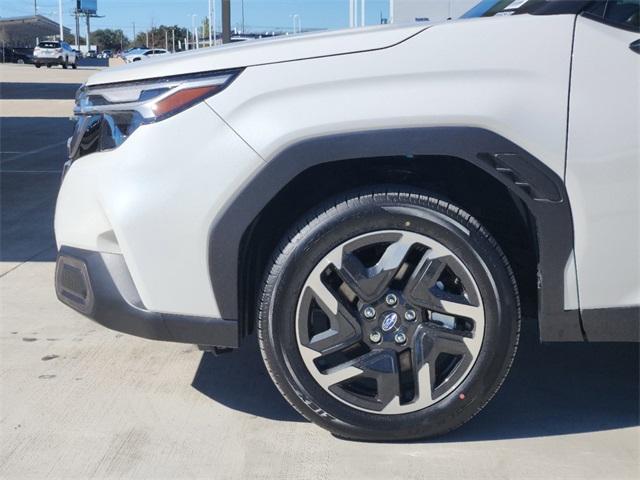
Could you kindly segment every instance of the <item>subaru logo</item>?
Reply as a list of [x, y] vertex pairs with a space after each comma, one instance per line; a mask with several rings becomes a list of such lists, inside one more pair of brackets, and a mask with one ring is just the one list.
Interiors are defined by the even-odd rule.
[[387, 312], [387, 313], [383, 315], [382, 321], [381, 328], [384, 332], [388, 332], [389, 330], [393, 329], [397, 322], [398, 318], [398, 316], [396, 312]]

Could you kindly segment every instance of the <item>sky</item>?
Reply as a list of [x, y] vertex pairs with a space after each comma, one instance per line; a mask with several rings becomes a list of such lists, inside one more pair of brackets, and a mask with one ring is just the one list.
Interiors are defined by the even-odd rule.
[[[232, 18], [232, 27], [242, 25], [242, 6], [244, 2], [244, 13], [245, 27], [247, 31], [266, 31], [276, 29], [292, 29], [292, 14], [300, 15], [302, 29], [317, 28], [334, 29], [348, 27], [349, 17], [349, 0], [231, 0]], [[208, 0], [98, 0], [98, 14], [105, 17], [91, 20], [92, 30], [103, 28], [121, 29], [131, 38], [134, 21], [136, 25], [136, 32], [144, 31], [154, 25], [177, 25], [191, 27], [191, 14], [197, 14], [201, 22], [207, 15]], [[1, 0], [0, 5], [0, 17], [8, 17], [34, 14], [34, 0]], [[389, 8], [389, 0], [366, 0], [366, 24], [380, 24], [380, 16], [388, 17]], [[58, 0], [37, 0], [39, 13], [57, 20]], [[75, 0], [63, 0], [64, 25], [74, 29], [74, 21], [71, 13], [75, 6]], [[219, 13], [221, 0], [215, 0]], [[217, 26], [220, 30], [220, 16], [218, 12]]]

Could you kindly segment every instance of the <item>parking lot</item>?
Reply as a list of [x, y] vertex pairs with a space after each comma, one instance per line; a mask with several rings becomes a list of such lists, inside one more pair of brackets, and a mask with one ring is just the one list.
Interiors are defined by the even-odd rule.
[[75, 90], [94, 70], [38, 69], [25, 65], [1, 65], [0, 72], [1, 251], [0, 268], [0, 478], [252, 478], [279, 479], [368, 478], [438, 479], [521, 478], [630, 479], [640, 476], [639, 380], [639, 352], [637, 344], [537, 344], [535, 322], [526, 318], [522, 342], [512, 372], [496, 397], [476, 418], [450, 436], [417, 443], [368, 444], [340, 440], [303, 419], [281, 398], [262, 364], [254, 337], [237, 352], [217, 357], [189, 345], [152, 342], [110, 331], [88, 320], [56, 301], [53, 284], [56, 251], [53, 230], [54, 206], [69, 134], [73, 127], [70, 115]]

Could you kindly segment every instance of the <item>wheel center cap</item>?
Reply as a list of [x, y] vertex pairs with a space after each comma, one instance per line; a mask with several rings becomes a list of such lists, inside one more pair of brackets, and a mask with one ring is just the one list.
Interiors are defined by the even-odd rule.
[[389, 331], [395, 327], [398, 321], [398, 313], [390, 311], [392, 312], [387, 312], [383, 314], [382, 318], [381, 329], [385, 332]]

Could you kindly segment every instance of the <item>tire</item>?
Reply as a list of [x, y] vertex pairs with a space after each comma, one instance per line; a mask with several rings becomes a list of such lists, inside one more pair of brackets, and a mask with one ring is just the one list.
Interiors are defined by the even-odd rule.
[[73, 65], [72, 63], [72, 67], [74, 70], [77, 69], [77, 59], [75, 59]]
[[46, 65], [47, 68], [51, 68], [52, 64], [48, 63]]
[[500, 387], [510, 368], [517, 348], [520, 328], [520, 303], [514, 275], [503, 252], [493, 238], [474, 218], [454, 205], [423, 193], [398, 188], [382, 191], [362, 190], [332, 202], [296, 226], [276, 250], [259, 301], [258, 334], [262, 355], [272, 379], [285, 398], [303, 416], [339, 437], [367, 441], [411, 440], [444, 434], [464, 424], [483, 408]]
[[42, 65], [40, 64], [35, 64], [35, 67], [39, 69], [39, 67], [40, 69]]
[[66, 58], [61, 64], [61, 65], [63, 69], [67, 69], [68, 67], [68, 58]]

